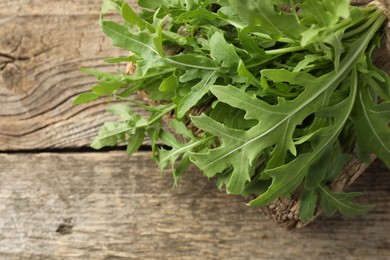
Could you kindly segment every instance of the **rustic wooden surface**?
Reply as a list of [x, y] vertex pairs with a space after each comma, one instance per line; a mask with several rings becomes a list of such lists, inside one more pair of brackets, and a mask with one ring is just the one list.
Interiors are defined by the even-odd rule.
[[95, 134], [100, 125], [111, 117], [106, 111], [106, 105], [104, 100], [98, 101], [90, 105], [72, 107], [71, 103], [76, 96], [82, 92], [89, 90], [97, 80], [93, 77], [80, 72], [79, 67], [86, 67], [109, 72], [118, 71], [118, 67], [102, 62], [104, 58], [123, 55], [123, 51], [111, 46], [111, 41], [105, 37], [98, 25], [98, 19], [100, 8], [100, 2], [88, 0], [81, 1], [69, 0], [54, 1], [50, 0], [22, 1], [0, 0], [0, 97], [0, 142], [2, 150], [19, 150], [72, 147], [79, 147], [87, 145]]
[[170, 175], [161, 177], [149, 158], [149, 152], [139, 153], [129, 159], [122, 151], [106, 153], [76, 153], [0, 154], [0, 259], [390, 259], [390, 175], [381, 164], [376, 164], [355, 183], [351, 190], [362, 190], [366, 195], [360, 201], [378, 204], [376, 209], [368, 215], [352, 219], [340, 217], [321, 218], [303, 230], [288, 232], [276, 227], [253, 207], [246, 206], [243, 198], [228, 195], [216, 191], [214, 183], [204, 178], [193, 169], [182, 179], [178, 188], [172, 191]]
[[278, 228], [259, 213], [257, 208], [246, 207], [244, 199], [217, 192], [215, 186], [193, 169], [184, 177], [176, 190], [171, 190], [172, 181], [169, 175], [160, 177], [159, 171], [150, 160], [149, 152], [140, 152], [129, 159], [123, 151], [95, 152], [80, 148], [87, 146], [103, 122], [110, 119], [104, 101], [98, 101], [89, 105], [70, 107], [76, 95], [90, 88], [95, 79], [78, 71], [79, 66], [110, 72], [120, 68], [103, 63], [102, 59], [124, 53], [112, 46], [99, 29], [98, 22], [100, 3], [94, 0], [0, 0], [0, 252], [0, 259], [374, 259], [390, 259], [390, 174], [380, 162], [369, 169], [351, 188], [367, 194], [359, 201], [377, 204], [376, 210], [365, 216], [352, 219], [337, 216], [327, 218], [323, 217], [303, 230], [288, 232]]

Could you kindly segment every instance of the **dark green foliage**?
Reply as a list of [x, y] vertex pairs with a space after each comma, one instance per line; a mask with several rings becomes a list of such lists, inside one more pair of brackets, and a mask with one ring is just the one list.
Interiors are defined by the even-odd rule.
[[[333, 193], [326, 185], [338, 176], [349, 157], [343, 151], [344, 144], [356, 143], [356, 152], [363, 161], [369, 153], [374, 153], [390, 167], [390, 81], [387, 74], [374, 67], [371, 62], [371, 54], [380, 36], [385, 16], [373, 8], [359, 8], [350, 6], [348, 0], [294, 0], [290, 1], [276, 0], [165, 0], [161, 1], [139, 0], [143, 12], [137, 13], [127, 4], [118, 0], [106, 0], [102, 11], [101, 26], [114, 45], [131, 52], [131, 56], [108, 59], [109, 63], [132, 62], [137, 65], [134, 75], [119, 74], [115, 75], [83, 70], [100, 78], [100, 83], [89, 92], [82, 94], [75, 100], [75, 104], [85, 103], [107, 95], [112, 99], [127, 100], [151, 112], [149, 119], [139, 116], [127, 105], [115, 105], [108, 109], [122, 120], [115, 122], [107, 122], [91, 145], [96, 149], [127, 141], [129, 155], [137, 150], [147, 135], [152, 141], [153, 157], [161, 168], [171, 167], [176, 182], [192, 162], [208, 177], [218, 177], [218, 188], [226, 187], [228, 193], [244, 195], [257, 194], [257, 198], [251, 201], [249, 205], [266, 205], [281, 196], [288, 196], [298, 189], [301, 202], [300, 214], [303, 221], [309, 221], [319, 204], [327, 215], [338, 211], [347, 216], [362, 214], [373, 208], [351, 202], [358, 193]], [[153, 100], [163, 101], [164, 105], [155, 106], [143, 104], [128, 97], [139, 90], [147, 91]], [[170, 123], [177, 135], [162, 130], [162, 117], [173, 112], [177, 118]], [[104, 19], [104, 12], [115, 9], [123, 18], [122, 24]], [[203, 132], [195, 136], [186, 126], [189, 121]], [[193, 114], [193, 109], [207, 107], [202, 114]], [[344, 133], [357, 133], [349, 136]]]

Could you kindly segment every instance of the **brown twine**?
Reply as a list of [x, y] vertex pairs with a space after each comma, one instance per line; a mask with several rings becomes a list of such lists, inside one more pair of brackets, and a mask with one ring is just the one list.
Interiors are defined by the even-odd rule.
[[[386, 34], [385, 45], [386, 45], [384, 50], [387, 52], [388, 56], [390, 56], [390, 0], [352, 0], [349, 2], [353, 5], [358, 6], [374, 6], [382, 11], [382, 12], [388, 19]], [[389, 75], [390, 74], [390, 70], [388, 70]]]
[[368, 3], [367, 6], [374, 6], [381, 10], [389, 19], [389, 0], [373, 0]]
[[[376, 50], [374, 57], [374, 61], [375, 65], [387, 72], [390, 76], [390, 61], [389, 63], [390, 57], [390, 0], [365, 0], [365, 5], [370, 6], [374, 6], [380, 10], [381, 10], [383, 14], [387, 17], [387, 28], [385, 28], [385, 36], [382, 42], [380, 49]], [[352, 5], [355, 2], [364, 2], [362, 1], [351, 1]]]

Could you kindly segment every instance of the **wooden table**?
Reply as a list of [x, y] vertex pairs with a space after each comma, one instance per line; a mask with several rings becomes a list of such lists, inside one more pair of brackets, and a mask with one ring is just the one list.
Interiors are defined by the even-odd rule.
[[100, 125], [111, 117], [105, 110], [105, 100], [88, 105], [72, 107], [71, 104], [76, 95], [89, 89], [97, 80], [78, 71], [79, 67], [113, 71], [121, 68], [103, 63], [102, 59], [123, 53], [110, 45], [110, 40], [104, 37], [98, 25], [99, 3], [93, 0], [1, 0], [0, 5], [0, 226], [0, 259], [375, 259], [390, 259], [390, 174], [380, 162], [376, 162], [350, 189], [365, 192], [360, 202], [377, 204], [376, 209], [366, 216], [352, 219], [338, 216], [324, 217], [302, 230], [286, 232], [275, 226], [254, 208], [246, 206], [244, 199], [218, 192], [213, 181], [209, 181], [193, 168], [182, 180], [177, 189], [172, 190], [172, 180], [168, 173], [160, 176], [159, 171], [150, 159], [150, 151], [139, 152], [132, 157], [127, 157], [122, 148], [100, 152], [86, 148]]

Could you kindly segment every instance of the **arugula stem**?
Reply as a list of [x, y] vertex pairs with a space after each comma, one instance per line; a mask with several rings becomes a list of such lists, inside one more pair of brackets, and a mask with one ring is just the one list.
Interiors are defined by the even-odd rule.
[[166, 114], [177, 107], [177, 105], [175, 104], [171, 104], [171, 105], [162, 110], [158, 115], [153, 117], [154, 118], [149, 121], [149, 125], [151, 125], [159, 120]]
[[[126, 98], [114, 94], [114, 98], [115, 97], [120, 100], [132, 102], [133, 103], [140, 107], [141, 107], [150, 112], [156, 111], [156, 109], [154, 106], [152, 110], [150, 106], [148, 106], [146, 105], [141, 102], [134, 99]], [[171, 105], [163, 109], [158, 115], [153, 117], [153, 119], [148, 123], [151, 125], [160, 119], [166, 114], [172, 110], [176, 108], [176, 104], [171, 104]]]
[[344, 203], [338, 199], [333, 196], [330, 192], [321, 185], [320, 184], [319, 188], [322, 192], [328, 196], [336, 203], [340, 205], [353, 211], [354, 209], [352, 208], [348, 205]]
[[276, 55], [270, 58], [262, 60], [262, 61], [249, 65], [247, 65], [245, 66], [249, 69], [250, 68], [259, 67], [261, 65], [271, 61], [281, 56], [283, 54], [279, 54], [277, 55]]
[[298, 42], [294, 40], [289, 38], [282, 37], [276, 40], [276, 41], [284, 43], [296, 43]]
[[149, 107], [141, 102], [134, 99], [126, 98], [119, 95], [113, 94], [114, 97], [120, 100], [127, 101], [128, 101], [149, 111], [150, 109]]
[[213, 139], [214, 137], [215, 136], [210, 136], [203, 139], [198, 140], [193, 143], [191, 143], [188, 145], [177, 150], [176, 150], [165, 157], [164, 158], [160, 163], [164, 162], [171, 158], [172, 157], [176, 156], [176, 155], [187, 151], [188, 150], [203, 144]]
[[305, 47], [299, 46], [292, 46], [294, 47], [280, 48], [282, 49], [271, 50], [267, 50], [266, 49], [265, 54], [270, 55], [274, 55], [283, 54], [291, 52], [301, 51], [305, 49]]
[[126, 76], [125, 78], [131, 82], [134, 82], [151, 78], [164, 75], [168, 73], [174, 72], [176, 69], [172, 68], [174, 69], [169, 69], [159, 72], [147, 74], [148, 75], [138, 77]]
[[[292, 39], [284, 37], [281, 37], [277, 39], [274, 41], [285, 43], [294, 43], [292, 44], [296, 43], [296, 41]], [[259, 36], [268, 40], [275, 40], [272, 37], [266, 34], [257, 32], [254, 32], [253, 35], [255, 35]]]
[[365, 23], [358, 27], [352, 30], [345, 33], [343, 39], [347, 39], [366, 30], [368, 28], [382, 15], [383, 15], [381, 11], [380, 10], [376, 10]]
[[[171, 104], [171, 105], [165, 108], [158, 114], [150, 118], [151, 119], [148, 123], [150, 126], [159, 120], [166, 114], [177, 107], [177, 105], [175, 104]], [[115, 94], [114, 93], [114, 97], [118, 98], [119, 100], [128, 101], [133, 103], [140, 107], [141, 107], [150, 112], [154, 111], [148, 106], [139, 101], [133, 99], [127, 98], [122, 97]], [[156, 108], [154, 107], [153, 107], [154, 109]]]
[[221, 17], [218, 17], [222, 20], [228, 23], [238, 29], [241, 30], [245, 27], [245, 25], [241, 23], [225, 18]]
[[346, 19], [342, 21], [334, 26], [333, 27], [333, 31], [335, 32], [342, 28], [351, 24], [352, 20], [353, 19], [349, 18], [347, 19]]

